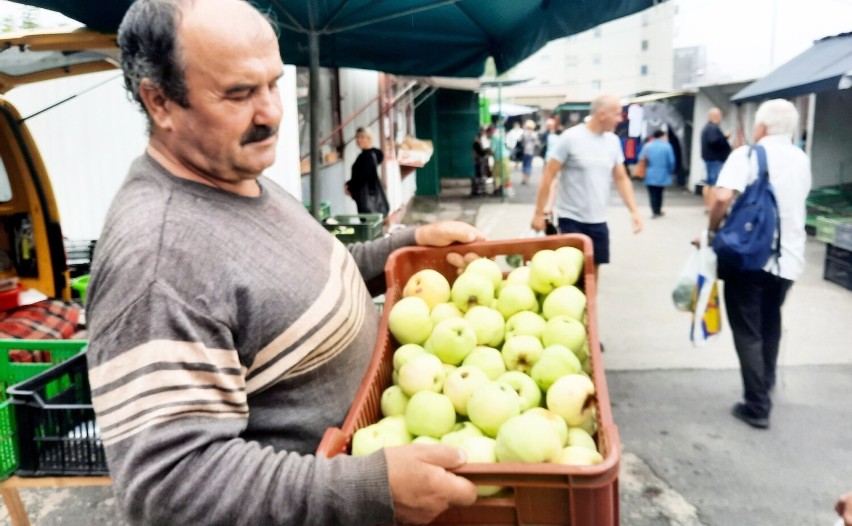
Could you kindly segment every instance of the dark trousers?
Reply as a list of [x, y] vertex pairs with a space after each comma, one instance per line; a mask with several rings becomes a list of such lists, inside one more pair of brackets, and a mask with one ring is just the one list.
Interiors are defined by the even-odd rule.
[[651, 208], [654, 215], [660, 215], [662, 210], [664, 186], [653, 186], [649, 185], [645, 187], [647, 187], [649, 198]]
[[776, 369], [781, 333], [781, 307], [793, 282], [762, 271], [742, 272], [727, 270], [721, 276], [724, 280], [724, 294], [728, 319], [732, 330], [734, 342], [741, 366], [745, 403], [748, 412], [755, 417], [768, 417], [772, 406], [769, 393], [776, 381]]

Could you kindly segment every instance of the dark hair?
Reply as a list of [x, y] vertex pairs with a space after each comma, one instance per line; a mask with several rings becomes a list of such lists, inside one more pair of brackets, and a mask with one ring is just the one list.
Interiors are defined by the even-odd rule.
[[658, 139], [666, 135], [665, 131], [661, 130], [663, 129], [658, 129], [653, 133], [653, 137], [656, 139]]
[[141, 83], [143, 79], [148, 78], [162, 90], [165, 96], [183, 107], [189, 107], [188, 92], [177, 40], [177, 30], [182, 9], [190, 0], [136, 0], [125, 14], [118, 31], [118, 45], [120, 49], [120, 61], [124, 76], [125, 87], [147, 115], [147, 112], [140, 95]]

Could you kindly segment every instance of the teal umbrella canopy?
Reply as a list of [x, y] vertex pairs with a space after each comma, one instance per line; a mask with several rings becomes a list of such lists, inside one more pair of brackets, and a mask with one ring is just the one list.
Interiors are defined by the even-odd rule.
[[[279, 23], [281, 52], [286, 63], [304, 66], [309, 64], [309, 34], [319, 35], [319, 65], [327, 67], [352, 67], [406, 75], [476, 77], [483, 73], [485, 60], [493, 56], [498, 72], [504, 72], [552, 40], [586, 30], [608, 21], [635, 13], [652, 6], [655, 0], [254, 0], [253, 4], [270, 14]], [[23, 4], [55, 10], [97, 31], [115, 32], [131, 0], [16, 0]]]

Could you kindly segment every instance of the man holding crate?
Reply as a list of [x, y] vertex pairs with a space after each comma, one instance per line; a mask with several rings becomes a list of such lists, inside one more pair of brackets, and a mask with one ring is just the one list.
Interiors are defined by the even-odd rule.
[[88, 314], [91, 339], [88, 356], [92, 397], [120, 508], [132, 524], [364, 524], [429, 521], [451, 505], [470, 505], [476, 497], [474, 484], [447, 471], [464, 463], [463, 453], [445, 446], [402, 446], [363, 457], [319, 458], [312, 456], [326, 428], [341, 425], [363, 377], [377, 337], [378, 317], [363, 280], [381, 274], [387, 256], [396, 248], [412, 244], [441, 246], [483, 238], [470, 224], [448, 222], [408, 229], [374, 242], [344, 246], [327, 233], [298, 202], [261, 173], [273, 164], [282, 105], [276, 84], [283, 71], [275, 30], [265, 17], [242, 0], [136, 0], [124, 18], [118, 36], [126, 86], [148, 117], [150, 138], [146, 153], [135, 161], [110, 210], [99, 245], [88, 292]]

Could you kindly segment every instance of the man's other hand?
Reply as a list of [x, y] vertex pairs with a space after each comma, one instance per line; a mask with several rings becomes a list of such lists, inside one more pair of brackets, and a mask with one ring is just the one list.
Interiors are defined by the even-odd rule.
[[534, 214], [533, 219], [531, 223], [531, 228], [537, 232], [545, 231], [546, 225], [545, 215], [543, 212], [539, 213], [538, 212]]
[[387, 448], [385, 450], [389, 483], [397, 520], [402, 523], [423, 524], [430, 522], [441, 513], [451, 506], [470, 506], [476, 501], [476, 486], [465, 478], [455, 475], [447, 470], [462, 466], [466, 461], [466, 454], [461, 450], [449, 446], [439, 445], [422, 445], [418, 444]]
[[483, 233], [473, 226], [467, 223], [460, 221], [445, 221], [436, 223], [424, 225], [417, 228], [415, 232], [415, 240], [417, 245], [422, 246], [444, 247], [456, 243], [470, 243], [485, 240]]
[[634, 234], [641, 232], [643, 228], [643, 220], [639, 211], [637, 210], [631, 214], [631, 219], [633, 231]]
[[835, 509], [838, 514], [843, 520], [843, 524], [846, 526], [852, 526], [852, 493], [848, 493], [840, 498], [836, 504]]

